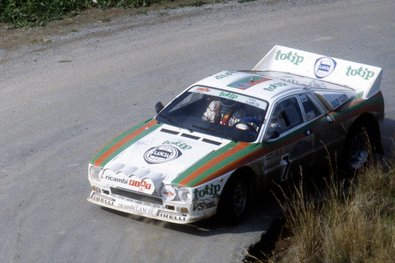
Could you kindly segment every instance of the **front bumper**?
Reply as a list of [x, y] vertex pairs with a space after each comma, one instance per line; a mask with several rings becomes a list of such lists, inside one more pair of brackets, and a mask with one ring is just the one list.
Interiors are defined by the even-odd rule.
[[216, 208], [218, 203], [218, 199], [214, 198], [202, 201], [201, 200], [194, 203], [187, 204], [165, 203], [155, 203], [142, 200], [136, 200], [131, 198], [110, 193], [106, 194], [101, 193], [98, 191], [92, 190], [87, 200], [92, 203], [105, 207], [127, 213], [136, 215], [160, 220], [180, 224], [186, 224], [201, 220], [210, 217], [216, 213]]

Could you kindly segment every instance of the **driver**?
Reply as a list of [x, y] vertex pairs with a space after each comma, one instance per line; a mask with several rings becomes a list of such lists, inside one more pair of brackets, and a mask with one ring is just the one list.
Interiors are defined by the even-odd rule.
[[244, 106], [236, 101], [223, 98], [219, 99], [215, 99], [209, 103], [207, 108], [202, 117], [203, 120], [219, 124], [226, 126], [234, 126], [239, 129], [246, 130], [252, 126], [256, 131], [259, 127], [255, 124], [256, 127], [254, 127], [255, 118], [246, 116], [247, 112]]
[[235, 123], [235, 119], [236, 115], [240, 115], [237, 110], [237, 107], [236, 107], [238, 103], [236, 101], [228, 100], [229, 99], [219, 98], [221, 99], [216, 99], [211, 101], [208, 106], [202, 117], [203, 120], [223, 125], [233, 126]]

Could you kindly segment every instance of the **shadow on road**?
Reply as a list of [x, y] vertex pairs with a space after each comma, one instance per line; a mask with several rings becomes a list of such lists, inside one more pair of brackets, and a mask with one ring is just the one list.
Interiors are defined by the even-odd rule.
[[270, 226], [273, 220], [280, 217], [282, 213], [277, 201], [274, 197], [270, 189], [268, 189], [266, 193], [254, 200], [254, 204], [245, 219], [241, 223], [233, 225], [222, 223], [216, 216], [201, 221], [185, 225], [166, 222], [162, 221], [129, 214], [114, 210], [102, 207], [106, 211], [147, 224], [158, 226], [174, 231], [182, 232], [182, 233], [199, 236], [212, 236], [227, 233], [238, 233], [261, 232], [266, 231]]
[[276, 200], [273, 196], [269, 188], [266, 193], [254, 200], [254, 204], [245, 219], [241, 223], [232, 225], [230, 224], [224, 224], [221, 220], [216, 217], [213, 217], [202, 221], [187, 225], [166, 224], [165, 227], [166, 228], [194, 235], [203, 236], [208, 236], [229, 233], [238, 233], [261, 232], [266, 231], [270, 226], [273, 220], [281, 216], [281, 210]]

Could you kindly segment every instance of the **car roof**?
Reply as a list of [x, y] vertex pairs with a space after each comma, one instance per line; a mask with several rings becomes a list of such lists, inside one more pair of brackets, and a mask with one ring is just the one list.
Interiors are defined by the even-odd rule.
[[305, 89], [303, 86], [284, 81], [258, 72], [250, 71], [223, 71], [216, 74], [196, 82], [193, 86], [198, 85], [222, 89], [227, 91], [234, 92], [266, 100], [266, 101], [271, 102], [279, 95], [285, 96], [291, 93], [299, 91], [303, 92]]

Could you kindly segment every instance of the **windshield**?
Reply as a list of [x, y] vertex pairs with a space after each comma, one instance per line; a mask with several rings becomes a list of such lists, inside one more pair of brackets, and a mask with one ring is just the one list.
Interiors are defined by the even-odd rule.
[[202, 86], [195, 86], [182, 94], [174, 100], [157, 115], [156, 119], [160, 122], [172, 125], [192, 131], [196, 131], [232, 140], [250, 142], [255, 141], [262, 126], [268, 104], [262, 100], [240, 94]]

